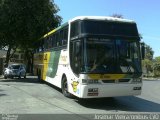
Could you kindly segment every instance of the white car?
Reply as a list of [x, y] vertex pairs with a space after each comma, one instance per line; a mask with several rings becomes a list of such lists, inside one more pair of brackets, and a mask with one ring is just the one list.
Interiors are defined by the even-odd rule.
[[19, 78], [23, 77], [26, 78], [26, 69], [24, 64], [12, 64], [10, 65], [6, 68], [4, 70], [4, 78], [6, 79], [10, 77], [11, 78], [18, 77]]

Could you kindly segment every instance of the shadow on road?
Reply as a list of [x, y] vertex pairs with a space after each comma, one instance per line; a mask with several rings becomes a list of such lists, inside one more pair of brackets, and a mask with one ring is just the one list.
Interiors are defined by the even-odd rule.
[[12, 79], [6, 79], [0, 80], [0, 82], [17, 82], [28, 83], [32, 83], [43, 84], [43, 82], [41, 82], [36, 78], [25, 78], [17, 79], [19, 78], [16, 78]]
[[[0, 93], [0, 97], [5, 96], [6, 96], [6, 94]], [[0, 89], [0, 92], [3, 92], [5, 90]]]
[[5, 90], [1, 90], [0, 88], [0, 92], [3, 91]]
[[5, 94], [0, 94], [0, 97], [5, 96], [7, 95]]
[[160, 112], [160, 104], [150, 101], [140, 98], [132, 96], [128, 96], [130, 97], [123, 97], [107, 98], [90, 99], [82, 100], [77, 100], [76, 102], [83, 106], [87, 108], [96, 109], [105, 110], [118, 111], [122, 111], [139, 112]]
[[62, 90], [59, 88], [49, 83], [44, 81], [44, 83], [55, 90], [61, 94], [62, 94]]

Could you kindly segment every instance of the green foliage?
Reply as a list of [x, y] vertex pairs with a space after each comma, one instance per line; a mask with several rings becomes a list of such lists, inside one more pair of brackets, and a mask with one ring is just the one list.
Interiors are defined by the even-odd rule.
[[158, 57], [156, 57], [153, 64], [154, 74], [156, 76], [160, 76], [160, 56]]
[[151, 75], [156, 77], [160, 76], [160, 56], [155, 58], [154, 60], [153, 57], [154, 52], [150, 46], [148, 45], [146, 45], [146, 53], [145, 58], [142, 62], [142, 65], [146, 72], [147, 77], [148, 76], [152, 76]]
[[146, 59], [148, 59], [152, 61], [153, 59], [154, 52], [150, 46], [146, 44], [145, 48], [146, 46], [146, 50], [145, 53], [146, 51], [145, 58]]
[[25, 49], [32, 48], [34, 47], [33, 43], [46, 33], [52, 29], [58, 26], [61, 22], [61, 17], [56, 14], [59, 10], [56, 4], [55, 4], [49, 0], [0, 0], [0, 26], [0, 46], [8, 46], [9, 49], [7, 58], [8, 57], [10, 57], [9, 52], [15, 48], [19, 47]]
[[153, 64], [151, 60], [145, 58], [142, 62], [142, 65], [144, 69], [147, 69], [145, 70], [147, 75], [148, 77], [150, 72], [151, 73], [153, 70], [152, 68]]
[[150, 73], [153, 72], [153, 58], [154, 52], [150, 46], [146, 44], [145, 45], [145, 58], [142, 62], [142, 63], [143, 70], [144, 68], [148, 77]]
[[58, 8], [55, 4], [53, 4], [47, 0], [5, 0], [2, 6], [2, 10], [1, 14], [2, 19], [1, 26], [6, 44], [11, 44], [9, 43], [15, 44], [19, 44], [20, 46], [29, 47], [31, 44], [32, 46], [33, 41], [38, 39], [47, 32], [54, 28], [58, 26], [61, 21], [61, 18], [57, 15], [55, 14], [57, 13], [59, 9]]

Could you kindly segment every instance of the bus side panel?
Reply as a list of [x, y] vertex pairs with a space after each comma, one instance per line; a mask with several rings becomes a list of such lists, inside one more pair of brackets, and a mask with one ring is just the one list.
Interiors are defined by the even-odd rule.
[[68, 51], [66, 50], [62, 50], [60, 51], [53, 51], [51, 54], [51, 56], [50, 61], [48, 66], [47, 77], [46, 81], [60, 88], [61, 88], [61, 84], [63, 75], [65, 75], [67, 79], [69, 92], [74, 95], [77, 96], [77, 91], [76, 93], [73, 87], [74, 83], [75, 85], [75, 80], [77, 80], [77, 77], [75, 76], [70, 68], [69, 63]]
[[61, 51], [53, 51], [50, 53], [50, 57], [48, 65], [46, 72], [46, 81], [58, 87], [60, 87], [59, 82], [59, 80], [60, 82], [58, 73], [59, 71], [58, 72], [59, 67], [59, 63], [60, 59]]
[[44, 56], [43, 59], [43, 65], [44, 63], [42, 71], [43, 75], [42, 73], [42, 79], [45, 80], [46, 80], [47, 72], [49, 66], [49, 62], [51, 57], [51, 52], [45, 52], [43, 56]]
[[80, 83], [80, 78], [79, 78], [75, 75], [73, 74], [72, 70], [69, 70], [69, 74], [68, 77], [69, 79], [68, 84], [69, 90], [68, 91], [75, 96], [80, 97], [81, 96]]
[[34, 54], [34, 68], [33, 72], [34, 70], [34, 75], [42, 74], [41, 75], [41, 79], [44, 80], [46, 79], [46, 72], [48, 68], [48, 65], [50, 57], [50, 52], [46, 52], [44, 53], [38, 53]]
[[73, 94], [75, 96], [80, 97], [81, 92], [80, 87], [80, 80], [79, 76], [76, 76], [73, 72], [70, 66], [69, 65], [67, 72], [68, 87], [68, 89], [69, 93]]
[[59, 76], [58, 80], [59, 79], [60, 80], [59, 84], [61, 87], [61, 84], [62, 76], [65, 75], [67, 79], [68, 85], [68, 92], [78, 97], [80, 96], [80, 91], [79, 89], [80, 87], [78, 76], [75, 75], [72, 70], [69, 63], [69, 55], [68, 51], [62, 50], [61, 56], [60, 57], [59, 68], [57, 72], [57, 76]]

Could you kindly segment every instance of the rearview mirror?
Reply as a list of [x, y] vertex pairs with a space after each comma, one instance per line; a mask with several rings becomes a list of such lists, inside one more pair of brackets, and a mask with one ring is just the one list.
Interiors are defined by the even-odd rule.
[[144, 60], [145, 56], [145, 43], [141, 43], [141, 59]]

